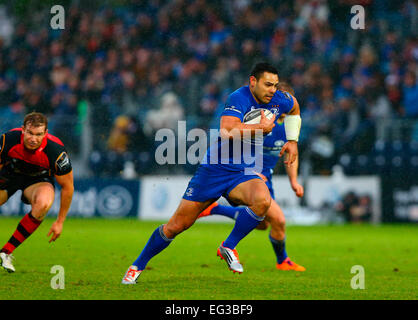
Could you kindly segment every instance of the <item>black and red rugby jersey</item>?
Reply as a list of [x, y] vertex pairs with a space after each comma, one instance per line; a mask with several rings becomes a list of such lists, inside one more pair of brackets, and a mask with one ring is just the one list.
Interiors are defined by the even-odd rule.
[[71, 163], [66, 150], [61, 140], [51, 134], [47, 134], [44, 138], [40, 147], [33, 151], [26, 149], [23, 143], [23, 132], [21, 128], [17, 128], [11, 130], [0, 137], [0, 162], [9, 174], [15, 174], [40, 177], [58, 175], [63, 175], [71, 172], [72, 168]]

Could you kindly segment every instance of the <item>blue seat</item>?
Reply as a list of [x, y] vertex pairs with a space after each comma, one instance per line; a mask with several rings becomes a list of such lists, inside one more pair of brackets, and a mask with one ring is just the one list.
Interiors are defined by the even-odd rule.
[[360, 154], [355, 157], [355, 171], [357, 175], [364, 175], [371, 174], [372, 169], [371, 166], [373, 163], [373, 162], [370, 156], [366, 154]]
[[355, 172], [353, 164], [353, 157], [349, 154], [342, 154], [339, 159], [338, 161], [339, 163], [343, 168], [345, 174], [347, 175], [351, 175], [355, 174]]

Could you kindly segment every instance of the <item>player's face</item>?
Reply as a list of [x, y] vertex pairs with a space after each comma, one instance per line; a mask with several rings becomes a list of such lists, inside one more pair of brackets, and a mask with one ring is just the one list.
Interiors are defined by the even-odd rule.
[[278, 76], [275, 74], [267, 72], [264, 72], [262, 76], [257, 80], [254, 76], [250, 77], [250, 88], [252, 92], [258, 103], [264, 104], [269, 103], [277, 90], [278, 90], [279, 80]]
[[43, 139], [47, 133], [45, 126], [43, 126], [35, 127], [27, 123], [26, 127], [22, 127], [23, 131], [23, 142], [25, 147], [30, 150], [34, 150], [40, 147], [41, 144]]

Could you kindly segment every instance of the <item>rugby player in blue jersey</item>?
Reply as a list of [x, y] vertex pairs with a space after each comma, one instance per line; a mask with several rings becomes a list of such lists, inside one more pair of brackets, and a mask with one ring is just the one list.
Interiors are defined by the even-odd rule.
[[[250, 75], [249, 84], [238, 89], [228, 96], [220, 121], [220, 133], [216, 143], [210, 146], [205, 157], [190, 181], [176, 211], [166, 224], [159, 226], [153, 233], [139, 256], [128, 269], [122, 280], [122, 284], [135, 284], [150, 259], [166, 248], [176, 236], [193, 225], [200, 213], [222, 196], [235, 205], [242, 205], [233, 229], [227, 238], [219, 246], [217, 254], [226, 261], [229, 269], [239, 273], [244, 272], [235, 247], [247, 234], [257, 227], [264, 218], [271, 204], [271, 196], [267, 186], [255, 170], [251, 171], [257, 164], [257, 159], [262, 158], [262, 148], [250, 148], [250, 153], [254, 152], [254, 157], [250, 156], [245, 145], [245, 137], [251, 136], [251, 146], [259, 137], [261, 131], [263, 135], [270, 133], [275, 125], [275, 118], [285, 114], [285, 126], [287, 142], [283, 147], [280, 154], [288, 153], [288, 158], [284, 163], [290, 167], [296, 159], [298, 154], [297, 143], [301, 123], [299, 105], [296, 99], [292, 95], [278, 91], [279, 79], [277, 69], [267, 63], [259, 63], [253, 69]], [[244, 117], [255, 109], [267, 109], [275, 115], [269, 120], [261, 110], [261, 121], [256, 124], [244, 124]], [[236, 150], [233, 146], [238, 137], [242, 147], [237, 158]], [[247, 159], [256, 159], [252, 163]]]
[[[266, 230], [271, 223], [271, 230], [269, 234], [269, 238], [276, 256], [276, 269], [283, 270], [306, 271], [304, 267], [295, 263], [288, 257], [285, 246], [285, 217], [280, 207], [276, 202], [272, 201], [270, 207], [267, 212], [265, 220], [259, 224], [256, 228], [262, 230]], [[279, 159], [279, 154], [283, 145], [287, 142], [284, 124], [284, 115], [277, 119], [276, 125], [273, 129], [265, 138], [263, 144], [263, 169], [260, 175], [268, 187], [272, 198], [274, 200], [275, 198], [272, 182], [272, 177], [273, 171]], [[211, 215], [222, 215], [236, 220], [239, 212], [236, 207], [219, 205], [216, 201], [199, 215], [199, 218]], [[298, 158], [291, 166], [286, 166], [286, 169], [292, 189], [298, 197], [302, 197], [304, 193], [304, 187], [297, 182]], [[293, 90], [286, 82], [280, 82], [279, 86], [279, 90], [295, 95]]]

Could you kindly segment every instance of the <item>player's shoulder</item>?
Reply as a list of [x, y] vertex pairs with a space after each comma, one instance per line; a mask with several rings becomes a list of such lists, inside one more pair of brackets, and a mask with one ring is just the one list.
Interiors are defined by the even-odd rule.
[[249, 98], [250, 91], [248, 86], [244, 86], [242, 87], [241, 87], [232, 92], [228, 97], [227, 101], [229, 104], [233, 103], [244, 104], [248, 102], [250, 97]]
[[239, 117], [242, 121], [244, 115], [248, 110], [252, 104], [248, 94], [251, 94], [247, 85], [243, 87], [239, 88], [230, 94], [227, 99], [225, 105], [222, 116], [232, 116]]
[[47, 134], [46, 139], [47, 139], [47, 143], [45, 147], [44, 151], [49, 159], [52, 166], [54, 166], [55, 174], [58, 175], [62, 175], [68, 173], [72, 170], [71, 162], [67, 151], [62, 141], [57, 137], [51, 134]]
[[7, 145], [14, 145], [20, 143], [21, 140], [22, 130], [21, 128], [14, 128], [7, 132], [2, 135], [2, 142]]
[[58, 145], [59, 146], [64, 147], [64, 145], [62, 141], [57, 137], [53, 135], [48, 133], [46, 136], [46, 137], [48, 140], [48, 144], [50, 143], [54, 145]]
[[12, 129], [5, 133], [5, 136], [10, 137], [20, 137], [23, 131], [22, 128], [16, 128]]
[[290, 93], [278, 90], [277, 90], [273, 97], [271, 102], [269, 102], [273, 105], [279, 105], [285, 108], [284, 109], [285, 113], [289, 111], [293, 108], [295, 100], [295, 99]]
[[66, 151], [65, 147], [62, 141], [57, 137], [53, 135], [48, 133], [45, 138], [47, 139], [47, 143], [44, 150], [47, 155], [54, 160], [62, 153]]
[[277, 90], [274, 96], [273, 95], [273, 99], [276, 99], [293, 103], [293, 97], [290, 93], [283, 91]]

